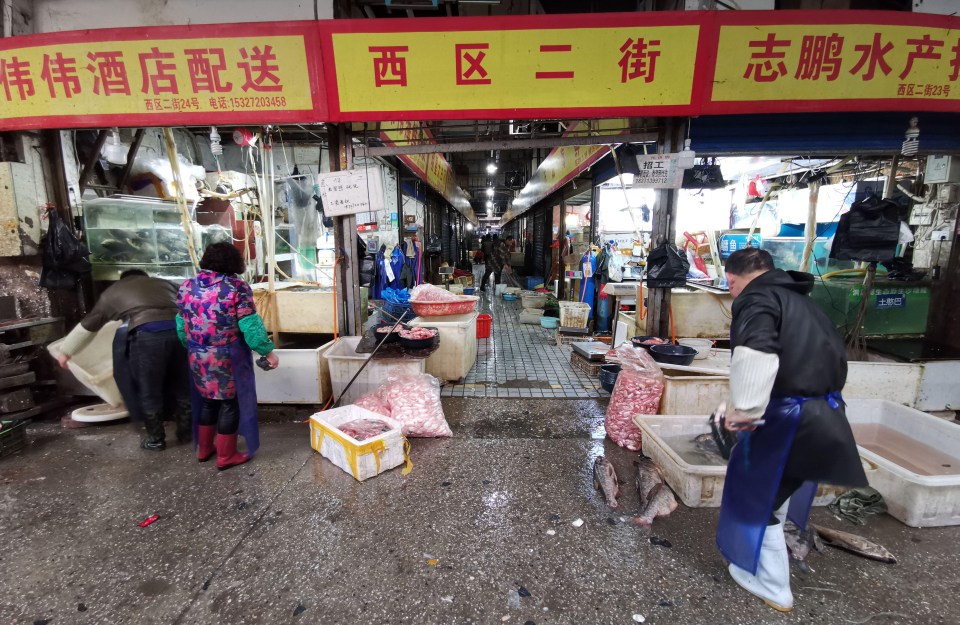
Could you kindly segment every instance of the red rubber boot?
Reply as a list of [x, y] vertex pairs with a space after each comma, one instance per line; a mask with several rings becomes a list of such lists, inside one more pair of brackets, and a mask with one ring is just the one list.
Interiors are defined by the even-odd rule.
[[249, 455], [244, 453], [237, 452], [237, 434], [227, 435], [216, 434], [215, 443], [217, 454], [217, 466], [218, 470], [224, 470], [237, 465], [245, 463], [249, 460]]
[[199, 462], [206, 462], [216, 453], [216, 449], [214, 445], [214, 440], [216, 433], [216, 425], [199, 425], [198, 438], [197, 457]]

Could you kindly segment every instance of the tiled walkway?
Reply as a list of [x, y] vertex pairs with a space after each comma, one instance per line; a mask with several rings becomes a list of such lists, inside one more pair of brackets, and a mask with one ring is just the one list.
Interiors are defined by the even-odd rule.
[[567, 346], [557, 347], [555, 340], [555, 330], [548, 330], [536, 325], [520, 324], [521, 301], [507, 302], [490, 294], [483, 296], [478, 307], [479, 312], [491, 314], [494, 320], [491, 339], [479, 339], [477, 361], [462, 383], [448, 383], [442, 390], [442, 396], [518, 398], [594, 398], [608, 396], [600, 387], [597, 378], [587, 376], [570, 365], [571, 348]]

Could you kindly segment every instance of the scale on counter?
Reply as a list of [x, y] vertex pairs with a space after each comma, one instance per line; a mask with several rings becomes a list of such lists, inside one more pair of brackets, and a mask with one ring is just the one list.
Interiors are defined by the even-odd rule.
[[591, 361], [603, 361], [607, 352], [610, 350], [610, 345], [600, 342], [594, 341], [572, 342], [571, 346], [574, 352]]

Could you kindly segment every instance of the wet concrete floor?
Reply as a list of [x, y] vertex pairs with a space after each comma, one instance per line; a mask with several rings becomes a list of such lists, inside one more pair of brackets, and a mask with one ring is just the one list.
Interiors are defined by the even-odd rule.
[[[603, 439], [601, 401], [446, 398], [444, 404], [456, 437], [450, 440], [413, 440], [413, 473], [403, 478], [398, 469], [361, 484], [310, 450], [306, 424], [264, 423], [261, 450], [250, 464], [223, 472], [196, 462], [188, 446], [174, 446], [159, 454], [137, 449], [138, 435], [125, 424], [66, 431], [51, 423], [31, 425], [29, 449], [0, 462], [0, 623], [33, 624], [144, 623], [498, 624], [630, 624], [638, 614], [649, 624], [954, 624], [960, 622], [958, 556], [960, 552], [960, 528], [910, 529], [889, 517], [873, 518], [864, 529], [842, 524], [818, 508], [813, 518], [822, 524], [859, 533], [888, 547], [901, 561], [887, 566], [835, 550], [810, 555], [811, 576], [793, 575], [797, 610], [781, 616], [729, 581], [712, 539], [718, 511], [680, 506], [670, 518], [656, 520], [652, 532], [624, 522], [592, 491], [592, 460], [603, 452], [613, 461], [624, 483], [623, 509], [636, 511], [632, 455]], [[136, 524], [154, 513], [161, 518], [145, 529]]]

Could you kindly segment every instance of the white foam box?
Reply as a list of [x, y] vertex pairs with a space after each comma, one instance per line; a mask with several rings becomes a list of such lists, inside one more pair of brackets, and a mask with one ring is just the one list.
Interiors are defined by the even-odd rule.
[[[343, 394], [341, 404], [350, 404], [366, 394], [377, 390], [390, 374], [421, 374], [425, 372], [425, 360], [421, 358], [405, 358], [373, 359], [366, 367], [362, 366], [371, 358], [371, 354], [359, 354], [355, 351], [362, 337], [341, 337], [323, 355], [329, 368], [333, 398], [340, 399]], [[344, 394], [347, 385], [359, 371], [357, 378]]]
[[425, 361], [426, 372], [442, 380], [456, 381], [465, 377], [475, 363], [477, 354], [476, 323], [478, 312], [460, 315], [414, 318], [408, 325], [416, 327], [433, 327], [439, 331], [439, 346]]
[[[663, 439], [683, 436], [692, 438], [710, 431], [706, 416], [694, 415], [673, 416], [639, 415], [633, 419], [642, 432], [642, 452], [656, 463], [662, 471], [665, 480], [685, 505], [692, 507], [720, 507], [727, 466], [692, 465], [683, 460]], [[821, 485], [814, 501], [815, 506], [826, 505], [848, 489], [829, 485]]]
[[335, 343], [332, 340], [319, 348], [313, 349], [279, 349], [275, 350], [280, 362], [277, 369], [266, 371], [254, 366], [258, 403], [315, 404], [322, 404], [330, 397], [331, 391], [330, 372], [328, 362], [323, 356]]
[[[889, 514], [911, 527], [926, 527], [960, 525], [960, 463], [954, 468], [956, 472], [951, 475], [921, 475], [860, 445], [860, 455], [876, 469], [868, 472], [869, 484], [881, 493], [887, 503]], [[960, 427], [937, 417], [888, 401], [875, 399], [848, 400], [847, 415], [852, 425], [863, 424], [876, 424], [893, 430], [948, 456], [960, 458]]]
[[[350, 405], [313, 414], [310, 419], [311, 447], [316, 451], [359, 481], [363, 481], [401, 465], [407, 460], [406, 441], [403, 435], [400, 423], [394, 420], [357, 406]], [[380, 420], [391, 426], [390, 430], [378, 436], [362, 441], [358, 441], [338, 429], [338, 425], [362, 418]]]

